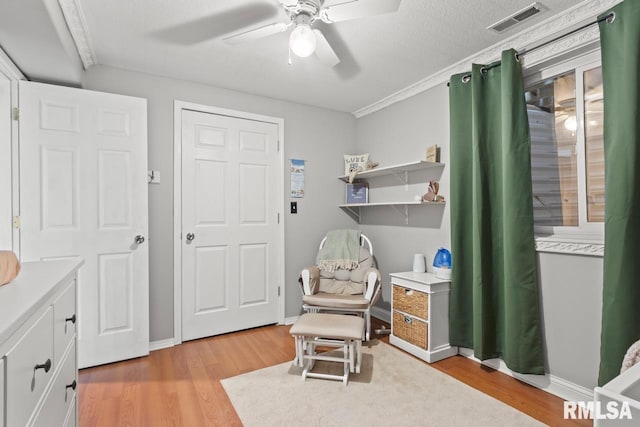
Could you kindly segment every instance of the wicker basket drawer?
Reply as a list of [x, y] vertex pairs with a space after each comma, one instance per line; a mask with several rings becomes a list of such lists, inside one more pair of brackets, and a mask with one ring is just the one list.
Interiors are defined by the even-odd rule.
[[426, 322], [411, 316], [400, 313], [394, 310], [393, 317], [392, 334], [397, 337], [416, 346], [426, 350], [428, 345], [428, 325]]
[[395, 285], [392, 285], [392, 305], [393, 309], [407, 313], [425, 320], [428, 319], [428, 294], [411, 289]]

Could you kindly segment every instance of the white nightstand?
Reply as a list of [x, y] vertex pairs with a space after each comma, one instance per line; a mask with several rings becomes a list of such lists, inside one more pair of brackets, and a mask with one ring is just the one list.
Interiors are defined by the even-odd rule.
[[458, 348], [449, 345], [449, 304], [450, 280], [437, 278], [433, 273], [398, 272], [390, 274], [392, 287], [392, 316], [390, 343], [430, 363], [458, 354]]

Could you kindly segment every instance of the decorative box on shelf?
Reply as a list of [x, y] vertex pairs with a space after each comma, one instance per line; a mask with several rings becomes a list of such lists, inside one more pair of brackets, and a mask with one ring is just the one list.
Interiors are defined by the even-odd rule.
[[355, 182], [353, 183], [347, 183], [346, 186], [346, 199], [345, 197], [346, 204], [365, 204], [369, 202], [368, 193], [368, 183], [362, 182]]
[[392, 289], [392, 317], [390, 343], [430, 363], [455, 355], [459, 352], [457, 348], [449, 345], [449, 303], [450, 281], [438, 278], [432, 273], [398, 272], [390, 274]]

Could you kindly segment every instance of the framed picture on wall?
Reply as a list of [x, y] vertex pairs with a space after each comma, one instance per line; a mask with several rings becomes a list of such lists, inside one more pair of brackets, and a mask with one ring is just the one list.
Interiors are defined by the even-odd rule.
[[354, 182], [356, 183], [346, 184], [346, 204], [355, 204], [368, 203], [368, 183], [362, 182]]

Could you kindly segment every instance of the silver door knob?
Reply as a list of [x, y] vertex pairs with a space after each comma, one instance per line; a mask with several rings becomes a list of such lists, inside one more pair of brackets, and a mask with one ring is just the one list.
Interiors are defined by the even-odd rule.
[[144, 236], [140, 235], [137, 235], [134, 240], [136, 244], [140, 244], [144, 243], [145, 239]]
[[186, 240], [189, 242], [193, 241], [195, 238], [195, 234], [193, 233], [188, 233], [186, 236]]

